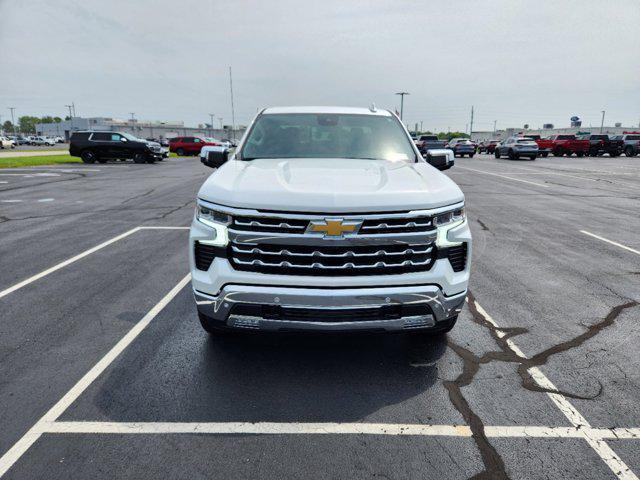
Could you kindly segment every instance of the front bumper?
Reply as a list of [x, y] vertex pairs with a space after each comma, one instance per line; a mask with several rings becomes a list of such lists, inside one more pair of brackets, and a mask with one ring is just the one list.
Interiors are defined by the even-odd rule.
[[[445, 297], [437, 286], [428, 286], [338, 289], [318, 289], [287, 287], [268, 287], [244, 285], [227, 285], [218, 295], [212, 296], [194, 290], [195, 299], [198, 311], [212, 321], [219, 322], [220, 326], [245, 329], [274, 331], [285, 330], [337, 331], [374, 330], [397, 331], [420, 329], [436, 329], [458, 314], [466, 298], [466, 291], [451, 297]], [[395, 305], [427, 306], [425, 313], [386, 319], [342, 321], [331, 321], [332, 314], [343, 313], [348, 310], [379, 308]], [[283, 307], [285, 309], [305, 309], [326, 312], [326, 317], [315, 321], [280, 318], [266, 318], [262, 315], [238, 313], [237, 306]]]

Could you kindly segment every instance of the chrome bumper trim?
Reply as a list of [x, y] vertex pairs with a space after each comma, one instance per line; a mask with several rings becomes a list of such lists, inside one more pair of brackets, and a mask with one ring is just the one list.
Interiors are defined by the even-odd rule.
[[[329, 289], [235, 285], [226, 285], [219, 295], [213, 296], [194, 290], [195, 302], [200, 313], [216, 321], [221, 322], [230, 327], [263, 330], [279, 330], [283, 329], [340, 331], [369, 329], [402, 330], [421, 328], [432, 328], [459, 312], [466, 297], [466, 291], [451, 297], [445, 297], [439, 287], [431, 285], [404, 287]], [[234, 304], [279, 305], [285, 307], [326, 309], [329, 317], [332, 310], [351, 308], [363, 308], [399, 304], [424, 304], [430, 305], [433, 315], [403, 317], [399, 319], [365, 321], [335, 322], [294, 321], [269, 319], [243, 315], [234, 315], [231, 311]]]

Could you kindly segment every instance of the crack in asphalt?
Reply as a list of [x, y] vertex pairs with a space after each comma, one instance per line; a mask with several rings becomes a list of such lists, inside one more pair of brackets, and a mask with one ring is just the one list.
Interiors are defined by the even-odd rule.
[[483, 221], [478, 218], [476, 220], [477, 222], [481, 227], [483, 231], [491, 231], [488, 227]]
[[195, 200], [191, 200], [180, 206], [175, 207], [159, 216], [154, 218], [158, 219], [164, 219], [169, 215], [181, 209], [185, 208], [191, 204], [195, 204]]
[[133, 196], [121, 202], [121, 204], [125, 204], [136, 199], [138, 199], [149, 195], [155, 191], [157, 189], [153, 188], [141, 194]]
[[583, 396], [568, 392], [540, 387], [529, 374], [529, 368], [544, 366], [552, 356], [580, 347], [587, 341], [614, 324], [619, 315], [626, 310], [640, 305], [637, 301], [631, 300], [613, 307], [601, 321], [587, 327], [582, 334], [548, 348], [528, 358], [517, 356], [506, 341], [516, 336], [527, 333], [528, 329], [521, 327], [496, 327], [476, 308], [474, 295], [469, 291], [467, 299], [472, 318], [475, 323], [487, 329], [501, 350], [487, 352], [480, 356], [447, 338], [447, 344], [463, 362], [463, 369], [456, 379], [443, 381], [443, 385], [447, 389], [451, 403], [464, 418], [471, 430], [472, 436], [480, 453], [484, 466], [484, 470], [472, 478], [479, 479], [509, 479], [504, 461], [486, 436], [482, 419], [475, 413], [462, 393], [462, 388], [471, 384], [482, 365], [495, 361], [502, 361], [518, 364], [517, 372], [521, 379], [522, 388], [534, 392], [559, 394], [566, 397], [587, 400], [593, 400], [601, 395], [604, 388], [600, 380], [598, 392], [592, 396]]
[[43, 185], [48, 185], [77, 180], [77, 179], [84, 178], [88, 177], [88, 174], [84, 173], [76, 172], [71, 173], [66, 173], [73, 177], [68, 178], [64, 178], [57, 180], [50, 180], [39, 183], [24, 185], [19, 185], [15, 187], [6, 188], [0, 189], [0, 193], [18, 190], [28, 188], [32, 188], [37, 187]]

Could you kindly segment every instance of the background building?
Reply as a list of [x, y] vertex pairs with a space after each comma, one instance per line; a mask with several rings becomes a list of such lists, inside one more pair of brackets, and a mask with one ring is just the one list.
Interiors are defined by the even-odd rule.
[[207, 124], [196, 127], [186, 127], [182, 121], [169, 121], [165, 122], [155, 121], [145, 121], [132, 119], [124, 120], [107, 117], [93, 117], [87, 118], [77, 117], [58, 123], [36, 123], [36, 135], [53, 136], [61, 136], [68, 141], [72, 132], [82, 130], [107, 131], [116, 131], [129, 133], [137, 137], [142, 138], [168, 139], [179, 136], [197, 135], [218, 138], [240, 139], [246, 127], [240, 126], [232, 132], [231, 126], [225, 125], [220, 128], [213, 128]]

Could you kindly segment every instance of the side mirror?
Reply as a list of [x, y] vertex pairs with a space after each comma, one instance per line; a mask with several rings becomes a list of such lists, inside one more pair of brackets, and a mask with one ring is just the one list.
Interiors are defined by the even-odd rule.
[[120, 137], [120, 141], [123, 142], [127, 142], [127, 139], [124, 137]]
[[207, 153], [206, 159], [202, 159], [203, 164], [212, 168], [218, 168], [224, 164], [228, 160], [229, 154], [229, 149], [225, 147], [215, 147], [210, 150]]

